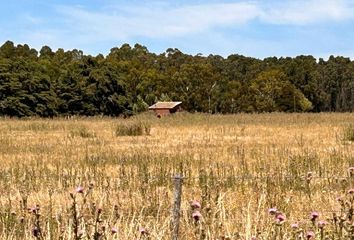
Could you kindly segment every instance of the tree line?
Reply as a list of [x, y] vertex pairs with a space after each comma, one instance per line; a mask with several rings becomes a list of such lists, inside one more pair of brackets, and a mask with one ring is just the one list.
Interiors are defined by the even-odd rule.
[[48, 46], [42, 47], [39, 52], [26, 44], [15, 46], [13, 42], [7, 41], [0, 48], [0, 116], [14, 116], [18, 117], [33, 116], [47, 117], [73, 115], [107, 115], [111, 116], [130, 115], [146, 110], [148, 106], [158, 101], [182, 101], [184, 109], [191, 112], [227, 113], [254, 112], [272, 112], [276, 111], [289, 112], [319, 112], [326, 111], [341, 112], [354, 110], [354, 63], [349, 58], [332, 56], [327, 60], [306, 56], [280, 58], [270, 57], [262, 60], [235, 54], [225, 58], [217, 55], [203, 56], [199, 54], [194, 56], [183, 53], [177, 49], [168, 48], [163, 54], [150, 53], [145, 46], [137, 44], [133, 47], [127, 44], [111, 49], [107, 57], [100, 54], [96, 56], [86, 55], [80, 50], [65, 51], [61, 49], [54, 51]]

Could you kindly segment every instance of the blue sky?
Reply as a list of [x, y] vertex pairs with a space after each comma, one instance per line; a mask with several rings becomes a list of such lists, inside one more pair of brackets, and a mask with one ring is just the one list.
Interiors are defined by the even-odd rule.
[[330, 55], [342, 55], [354, 58], [354, 0], [222, 0], [182, 0], [178, 1], [160, 0], [45, 0], [0, 0], [0, 43], [10, 40], [18, 44], [26, 43], [37, 49], [44, 45], [49, 45], [54, 51], [58, 48], [63, 48], [67, 50], [75, 48], [83, 50], [87, 54], [95, 55], [99, 53], [108, 54], [111, 48], [126, 43], [132, 44], [139, 43], [146, 46], [151, 52], [161, 53], [170, 47], [177, 48], [186, 53], [193, 54], [201, 53], [205, 55], [214, 54], [225, 56], [236, 53], [259, 58], [271, 56], [294, 56], [303, 54], [326, 58]]

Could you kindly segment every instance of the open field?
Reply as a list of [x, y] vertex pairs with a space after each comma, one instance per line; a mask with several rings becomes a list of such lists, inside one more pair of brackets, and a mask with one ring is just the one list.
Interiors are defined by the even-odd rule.
[[[312, 231], [316, 234], [316, 239], [353, 239], [354, 226], [352, 222], [354, 192], [347, 193], [354, 184], [354, 147], [354, 143], [345, 138], [344, 132], [354, 121], [354, 114], [310, 114], [214, 115], [184, 114], [158, 119], [148, 115], [142, 115], [129, 119], [100, 118], [42, 119], [22, 120], [0, 119], [0, 239], [7, 239], [100, 239], [170, 239], [170, 226], [172, 194], [172, 176], [177, 173], [185, 175], [182, 200], [181, 239], [283, 239], [293, 239], [302, 234], [305, 240], [307, 232]], [[150, 134], [139, 136], [116, 136], [117, 126], [125, 122], [135, 123], [140, 121], [151, 127]], [[198, 221], [192, 219], [191, 200], [200, 201], [202, 218]], [[315, 211], [319, 213], [319, 217], [310, 221], [310, 214]], [[274, 216], [268, 213], [268, 209], [276, 207], [277, 211]], [[324, 227], [317, 225], [320, 220], [327, 221]], [[144, 234], [141, 228], [145, 228], [149, 234]], [[285, 214], [286, 220], [278, 219]]]

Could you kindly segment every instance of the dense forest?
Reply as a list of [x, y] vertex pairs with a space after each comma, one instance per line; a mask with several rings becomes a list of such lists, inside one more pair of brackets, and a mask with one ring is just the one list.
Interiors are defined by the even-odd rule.
[[137, 44], [133, 47], [127, 44], [111, 49], [107, 56], [99, 55], [95, 56], [85, 55], [79, 50], [65, 51], [61, 49], [54, 51], [48, 46], [42, 47], [39, 52], [25, 44], [15, 46], [13, 42], [8, 41], [0, 47], [0, 116], [14, 116], [18, 117], [33, 116], [47, 117], [73, 115], [108, 115], [112, 116], [123, 115], [127, 116], [146, 110], [147, 106], [157, 101], [174, 100], [183, 102], [183, 108], [188, 111], [195, 112], [225, 113], [282, 111], [289, 112], [354, 111], [354, 63], [348, 58], [331, 56], [327, 61], [310, 56], [304, 56], [281, 58], [271, 57], [262, 60], [235, 54], [226, 58], [216, 55], [203, 56], [199, 55], [194, 56], [183, 53], [177, 49], [168, 49], [162, 54], [150, 53], [146, 47]]

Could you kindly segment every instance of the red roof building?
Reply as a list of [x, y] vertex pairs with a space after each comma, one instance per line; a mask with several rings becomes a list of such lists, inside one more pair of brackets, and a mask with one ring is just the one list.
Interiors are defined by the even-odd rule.
[[182, 102], [158, 102], [148, 108], [150, 111], [154, 111], [157, 116], [159, 117], [171, 114], [176, 112], [181, 111], [181, 106]]

